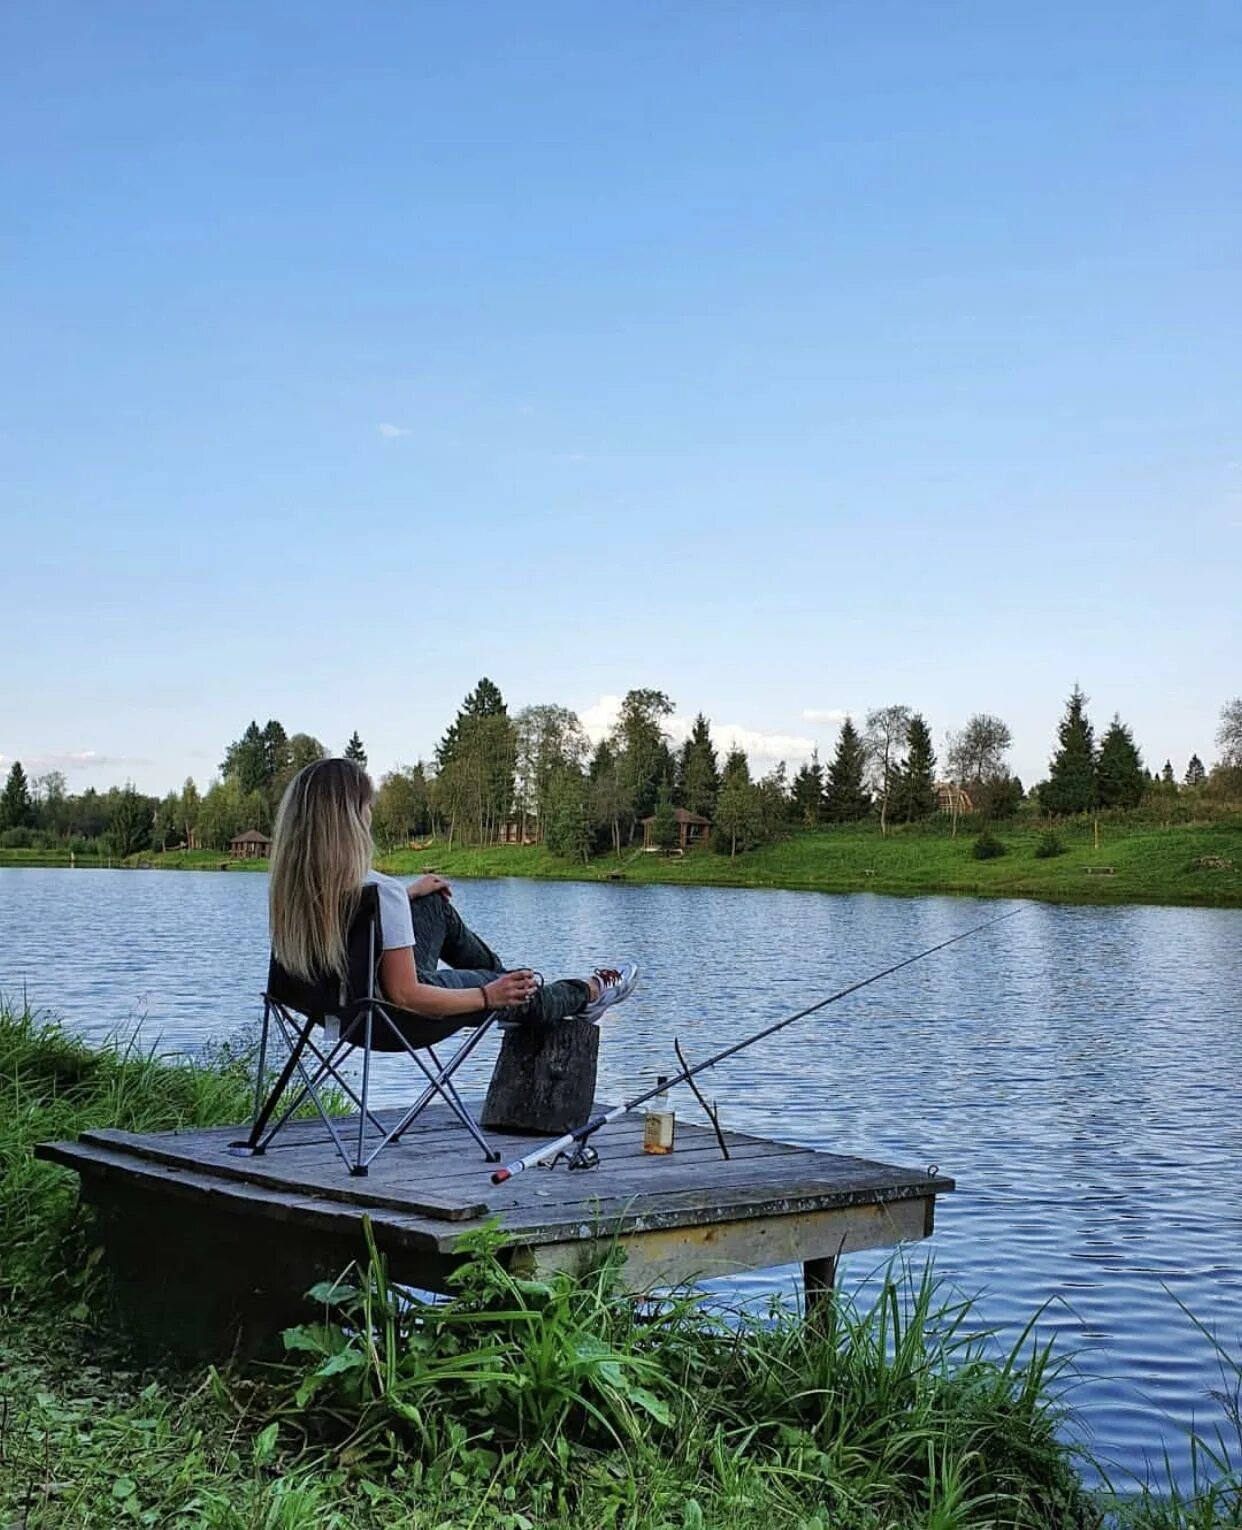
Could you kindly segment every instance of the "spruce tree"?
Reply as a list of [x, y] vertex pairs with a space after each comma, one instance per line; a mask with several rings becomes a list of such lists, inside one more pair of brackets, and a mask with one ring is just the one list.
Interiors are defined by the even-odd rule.
[[825, 813], [830, 822], [856, 821], [866, 816], [871, 806], [871, 800], [864, 783], [867, 760], [866, 747], [848, 715], [842, 725], [833, 759], [828, 769], [825, 797]]
[[26, 827], [33, 820], [33, 805], [26, 776], [20, 761], [14, 761], [8, 775], [3, 793], [0, 797], [0, 829]]
[[1162, 769], [1160, 778], [1164, 786], [1176, 788], [1175, 778], [1173, 768], [1170, 760], [1166, 759]]
[[921, 820], [935, 813], [938, 803], [934, 785], [934, 776], [936, 761], [931, 731], [922, 715], [916, 713], [910, 719], [907, 732], [907, 753], [901, 762], [894, 790], [894, 817], [909, 822]]
[[695, 718], [690, 737], [685, 741], [678, 764], [677, 794], [679, 804], [688, 810], [711, 819], [714, 813], [716, 795], [721, 784], [716, 752], [711, 738], [709, 720], [700, 712]]
[[1058, 729], [1059, 746], [1051, 761], [1049, 779], [1040, 786], [1040, 801], [1046, 812], [1065, 815], [1091, 811], [1098, 803], [1098, 782], [1093, 730], [1085, 711], [1087, 698], [1076, 684], [1067, 705], [1065, 715]]
[[1146, 787], [1146, 777], [1140, 754], [1134, 742], [1130, 729], [1115, 715], [1101, 742], [1097, 766], [1098, 798], [1100, 806], [1130, 808], [1137, 807], [1141, 801]]
[[221, 773], [225, 780], [235, 780], [244, 794], [262, 790], [268, 779], [268, 745], [256, 721], [252, 719], [240, 739], [230, 744], [220, 767]]
[[792, 783], [791, 804], [793, 820], [809, 828], [821, 822], [823, 811], [824, 773], [816, 748], [809, 763], [803, 765], [795, 775]]
[[344, 750], [344, 757], [354, 762], [363, 770], [367, 770], [368, 758], [363, 743], [358, 732], [354, 730]]
[[1206, 778], [1206, 772], [1203, 763], [1197, 754], [1192, 754], [1185, 773], [1184, 782], [1185, 786], [1192, 789], [1202, 786]]

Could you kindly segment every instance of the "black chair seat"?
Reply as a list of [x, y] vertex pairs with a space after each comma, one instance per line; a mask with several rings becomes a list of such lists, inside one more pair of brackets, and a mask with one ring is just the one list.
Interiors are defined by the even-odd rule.
[[[239, 1151], [262, 1155], [308, 1097], [312, 1101], [351, 1174], [363, 1174], [379, 1152], [402, 1135], [432, 1099], [441, 1098], [493, 1163], [499, 1159], [465, 1106], [451, 1078], [494, 1023], [494, 1016], [480, 1011], [453, 1018], [427, 1018], [386, 1001], [379, 990], [378, 968], [384, 945], [377, 887], [364, 886], [346, 936], [346, 975], [331, 974], [309, 982], [290, 973], [272, 955], [269, 965], [256, 1085], [254, 1117], [248, 1139], [233, 1146]], [[385, 1131], [369, 1108], [371, 1055], [406, 1053], [426, 1077], [423, 1091], [395, 1128]], [[329, 1081], [352, 1100], [359, 1110], [356, 1148], [348, 1151], [319, 1094]], [[264, 1095], [267, 1054], [273, 1020], [289, 1054], [273, 1087]], [[362, 1082], [360, 1092], [338, 1071], [345, 1056], [362, 1051]], [[452, 1057], [443, 1065], [433, 1049], [463, 1030], [468, 1033]], [[379, 1145], [367, 1147], [368, 1128], [379, 1133]]]

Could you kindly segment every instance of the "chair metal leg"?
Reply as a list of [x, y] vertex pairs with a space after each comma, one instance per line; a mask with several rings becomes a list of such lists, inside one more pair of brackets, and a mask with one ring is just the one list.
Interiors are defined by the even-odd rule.
[[[318, 1049], [313, 1041], [308, 1041], [307, 1048], [315, 1057], [319, 1065], [310, 1082], [317, 1088], [325, 1077], [331, 1077], [334, 1083], [361, 1111], [362, 1103], [358, 1094], [336, 1068], [337, 1059], [349, 1049], [346, 1043], [338, 1039], [335, 1045], [325, 1054]], [[296, 1092], [280, 1117], [269, 1129], [258, 1150], [263, 1152], [307, 1098], [308, 1088], [304, 1085]], [[380, 1135], [384, 1135], [384, 1125], [368, 1110], [365, 1117]], [[287, 1034], [285, 1040], [289, 1044]]]
[[[434, 1086], [430, 1085], [407, 1112], [406, 1115], [398, 1126], [393, 1140], [399, 1140], [404, 1133], [435, 1096], [436, 1092]], [[484, 1038], [490, 1028], [490, 1022], [477, 1028], [450, 1061], [450, 1075], [457, 1070]], [[427, 1049], [434, 1056], [432, 1049]]]
[[363, 1070], [356, 1160], [350, 1173], [359, 1176], [366, 1175], [370, 1159], [364, 1159], [365, 1147], [365, 1132], [368, 1110], [370, 1071], [372, 1052], [374, 1009], [373, 1004], [368, 1004], [366, 1008], [364, 1035]]
[[310, 1031], [316, 1022], [314, 1017], [308, 1017], [305, 1023], [297, 1033], [297, 1039], [290, 1047], [290, 1054], [275, 1085], [262, 1105], [257, 1111], [246, 1140], [231, 1145], [259, 1154], [264, 1150], [259, 1144], [271, 1115], [298, 1067], [302, 1053], [309, 1041]]

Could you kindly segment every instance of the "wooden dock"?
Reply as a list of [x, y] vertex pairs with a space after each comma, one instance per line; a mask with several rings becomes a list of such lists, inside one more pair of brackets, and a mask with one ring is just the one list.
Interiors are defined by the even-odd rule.
[[[166, 1328], [200, 1331], [199, 1348], [242, 1330], [251, 1341], [305, 1313], [303, 1294], [315, 1280], [336, 1274], [363, 1253], [362, 1218], [368, 1217], [394, 1279], [429, 1290], [444, 1291], [462, 1233], [495, 1217], [507, 1233], [513, 1266], [528, 1270], [572, 1270], [597, 1255], [600, 1240], [619, 1239], [627, 1254], [623, 1280], [634, 1290], [801, 1262], [810, 1298], [831, 1286], [839, 1256], [925, 1238], [932, 1232], [936, 1196], [954, 1189], [953, 1181], [929, 1170], [911, 1170], [732, 1132], [724, 1133], [731, 1157], [723, 1160], [713, 1131], [679, 1122], [675, 1152], [664, 1157], [642, 1153], [642, 1116], [625, 1116], [596, 1134], [601, 1163], [590, 1170], [532, 1169], [500, 1187], [490, 1185], [489, 1167], [444, 1107], [432, 1107], [401, 1141], [383, 1151], [365, 1178], [349, 1177], [318, 1119], [291, 1123], [263, 1157], [240, 1157], [230, 1149], [245, 1127], [144, 1135], [108, 1130], [85, 1132], [78, 1141], [42, 1144], [37, 1153], [80, 1174], [83, 1197], [95, 1208], [109, 1264], [133, 1310]], [[532, 1138], [493, 1132], [491, 1140], [506, 1161], [531, 1149]], [[393, 1111], [376, 1113], [388, 1125], [399, 1119]]]

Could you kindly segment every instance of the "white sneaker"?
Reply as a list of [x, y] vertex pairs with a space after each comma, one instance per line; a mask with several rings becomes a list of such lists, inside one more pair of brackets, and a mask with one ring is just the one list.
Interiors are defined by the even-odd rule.
[[603, 967], [595, 969], [592, 975], [599, 985], [599, 993], [580, 1014], [580, 1018], [592, 1023], [597, 1022], [608, 1008], [628, 998], [636, 986], [640, 970], [637, 961], [626, 961], [619, 967]]

